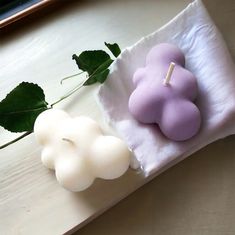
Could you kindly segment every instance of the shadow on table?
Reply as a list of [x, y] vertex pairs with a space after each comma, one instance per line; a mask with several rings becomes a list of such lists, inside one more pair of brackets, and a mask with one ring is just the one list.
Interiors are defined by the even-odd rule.
[[84, 228], [74, 234], [81, 235], [100, 235], [113, 234], [111, 235], [125, 234], [134, 235], [155, 234], [159, 235], [188, 234], [211, 234], [215, 235], [228, 234], [235, 234], [235, 226], [234, 222], [235, 212], [235, 156], [234, 145], [235, 137], [232, 136], [208, 146], [177, 165], [168, 170], [140, 189]]

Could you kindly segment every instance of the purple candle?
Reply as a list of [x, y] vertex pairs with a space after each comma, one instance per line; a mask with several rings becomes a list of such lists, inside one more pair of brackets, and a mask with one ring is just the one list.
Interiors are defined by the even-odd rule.
[[162, 43], [152, 48], [148, 54], [146, 60], [146, 65], [144, 68], [140, 68], [134, 73], [133, 80], [135, 88], [129, 99], [129, 109], [134, 118], [143, 123], [150, 124], [154, 123], [158, 124], [162, 132], [166, 137], [175, 141], [183, 141], [188, 139], [195, 135], [199, 130], [201, 122], [200, 112], [196, 105], [193, 103], [197, 96], [197, 81], [193, 74], [184, 68], [185, 64], [185, 59], [184, 55], [180, 49], [172, 44]]

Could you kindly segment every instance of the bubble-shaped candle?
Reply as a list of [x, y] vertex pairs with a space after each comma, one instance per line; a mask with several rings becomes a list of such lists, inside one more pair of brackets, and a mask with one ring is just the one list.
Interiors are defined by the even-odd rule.
[[179, 48], [174, 45], [166, 43], [162, 43], [157, 45], [151, 49], [146, 58], [146, 66], [143, 68], [139, 68], [134, 74], [133, 81], [135, 88], [129, 99], [129, 109], [134, 118], [143, 123], [150, 124], [158, 124], [160, 129], [165, 136], [170, 139], [176, 141], [184, 141], [196, 135], [200, 128], [201, 122], [201, 118], [200, 111], [194, 103], [198, 93], [197, 80], [193, 74], [185, 68], [185, 58], [183, 53]]
[[117, 178], [123, 175], [129, 167], [131, 159], [130, 151], [125, 143], [119, 138], [112, 136], [104, 136], [98, 123], [89, 117], [83, 116], [72, 118], [64, 111], [52, 108], [43, 112], [37, 117], [34, 127], [34, 131], [36, 139], [43, 147], [41, 157], [42, 162], [47, 168], [54, 169], [58, 181], [62, 186], [71, 191], [81, 191], [86, 189], [91, 186], [95, 178], [109, 179], [109, 180]]

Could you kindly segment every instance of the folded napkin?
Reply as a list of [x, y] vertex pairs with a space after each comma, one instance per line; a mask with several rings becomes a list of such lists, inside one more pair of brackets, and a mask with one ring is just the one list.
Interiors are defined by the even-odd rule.
[[[137, 159], [141, 165], [145, 175], [148, 176], [183, 159], [208, 144], [216, 140], [235, 133], [235, 73], [234, 64], [227, 49], [224, 41], [200, 0], [196, 0], [187, 7], [172, 20], [160, 29], [148, 36], [143, 38], [134, 45], [124, 50], [118, 58], [113, 64], [109, 77], [106, 83], [102, 85], [98, 93], [98, 98], [107, 119], [115, 128], [133, 151]], [[128, 100], [130, 95], [134, 88], [132, 77], [136, 69], [145, 65], [146, 56], [150, 49], [157, 44], [162, 42], [166, 42], [174, 44], [181, 48], [185, 55], [186, 59], [186, 68], [192, 72], [198, 79], [199, 93], [196, 103], [201, 112], [202, 118], [202, 126], [199, 134], [187, 141], [181, 142], [174, 142], [164, 137], [159, 130], [156, 125], [147, 125], [141, 124], [132, 118], [128, 110]]]

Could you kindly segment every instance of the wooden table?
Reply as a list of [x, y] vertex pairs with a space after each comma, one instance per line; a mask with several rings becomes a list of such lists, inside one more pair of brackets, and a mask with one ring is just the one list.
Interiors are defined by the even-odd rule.
[[[68, 80], [62, 87], [59, 83], [61, 77], [75, 73], [77, 69], [71, 58], [72, 53], [78, 53], [86, 49], [93, 49], [104, 48], [103, 41], [118, 42], [123, 48], [134, 43], [141, 37], [155, 30], [165, 23], [188, 4], [189, 0], [181, 0], [133, 1], [80, 1], [67, 3], [67, 5], [51, 7], [31, 16], [1, 32], [0, 41], [0, 85], [1, 89], [0, 100], [21, 81], [27, 81], [36, 82], [44, 88], [48, 102], [53, 101], [77, 84], [77, 79]], [[234, 136], [210, 145], [161, 175], [115, 207], [81, 230], [76, 234], [160, 234], [164, 235], [183, 234], [216, 234], [220, 235], [235, 234], [235, 170], [235, 163]], [[81, 193], [71, 193], [58, 186], [53, 173], [43, 167], [40, 161], [40, 148], [32, 135], [0, 152], [0, 234], [46, 234], [44, 235], [71, 233], [100, 214], [139, 187], [147, 181], [131, 170], [118, 180], [110, 181], [97, 180], [89, 190]], [[204, 0], [205, 4], [217, 25], [223, 34], [233, 56], [235, 56], [235, 29], [233, 23], [235, 19], [235, 2], [231, 0]], [[94, 86], [83, 90], [58, 106], [67, 110], [72, 115], [83, 114], [88, 115], [98, 120], [107, 133], [113, 132], [104, 121], [95, 101], [94, 93], [98, 87]], [[15, 136], [0, 129], [1, 144]]]

